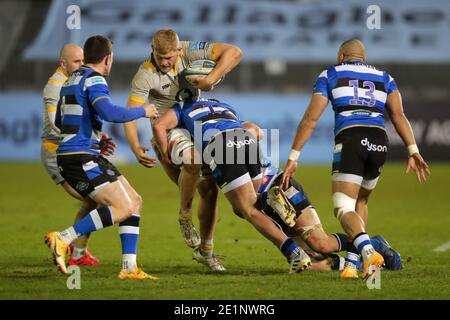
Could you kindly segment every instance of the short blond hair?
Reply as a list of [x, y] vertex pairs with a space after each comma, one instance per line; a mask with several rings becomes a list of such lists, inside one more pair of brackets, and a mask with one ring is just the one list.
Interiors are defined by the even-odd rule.
[[156, 32], [153, 36], [152, 43], [152, 50], [163, 54], [180, 49], [180, 42], [177, 34], [174, 30], [170, 29], [161, 29]]

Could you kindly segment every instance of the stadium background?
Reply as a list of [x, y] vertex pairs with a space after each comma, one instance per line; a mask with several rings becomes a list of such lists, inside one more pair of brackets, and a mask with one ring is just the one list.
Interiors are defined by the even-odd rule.
[[[395, 78], [403, 96], [405, 111], [412, 124], [420, 150], [425, 158], [437, 172], [426, 187], [415, 186], [402, 190], [396, 184], [414, 184], [413, 177], [403, 178], [401, 166], [394, 163], [407, 157], [403, 145], [391, 124], [387, 124], [391, 146], [387, 171], [394, 176], [381, 185], [380, 197], [398, 192], [397, 207], [403, 209], [404, 201], [417, 196], [408, 206], [418, 211], [425, 211], [426, 204], [438, 197], [441, 203], [432, 205], [435, 223], [442, 222], [439, 236], [431, 241], [430, 246], [448, 240], [449, 210], [448, 187], [450, 152], [450, 45], [448, 38], [450, 23], [450, 2], [442, 0], [421, 1], [417, 0], [377, 1], [341, 0], [329, 1], [185, 0], [181, 6], [178, 0], [153, 1], [89, 0], [2, 0], [0, 4], [0, 133], [0, 167], [3, 178], [0, 196], [0, 215], [8, 217], [24, 203], [35, 210], [63, 210], [70, 201], [62, 191], [57, 190], [61, 205], [54, 206], [50, 196], [56, 190], [39, 164], [40, 136], [43, 110], [42, 90], [48, 78], [57, 67], [59, 50], [64, 43], [73, 42], [82, 45], [85, 39], [94, 34], [105, 34], [114, 40], [114, 65], [108, 81], [115, 103], [125, 104], [130, 81], [141, 62], [149, 56], [151, 35], [158, 29], [165, 27], [174, 28], [184, 40], [228, 42], [238, 45], [244, 52], [244, 60], [212, 92], [205, 95], [229, 102], [237, 107], [242, 117], [256, 122], [264, 129], [277, 129], [280, 143], [280, 162], [286, 160], [297, 124], [307, 105], [315, 79], [324, 68], [334, 63], [339, 43], [351, 37], [359, 37], [366, 45], [368, 62], [388, 71]], [[333, 115], [330, 107], [323, 116], [312, 138], [302, 153], [302, 163], [307, 163], [302, 180], [311, 194], [323, 192], [329, 186], [328, 166], [332, 155]], [[119, 145], [113, 162], [122, 164], [123, 171], [131, 174], [130, 181], [148, 187], [141, 174], [144, 169], [138, 166], [128, 147], [121, 125], [107, 125], [106, 130]], [[168, 192], [160, 210], [175, 211], [176, 189], [163, 177], [162, 170], [154, 169], [155, 179], [148, 172], [145, 177], [161, 182]], [[369, 29], [366, 23], [371, 14], [365, 11], [373, 3], [381, 8], [381, 29]], [[81, 8], [81, 29], [68, 30], [66, 22], [73, 12], [68, 9], [73, 4]], [[139, 120], [142, 143], [149, 145], [150, 134], [147, 121]], [[331, 212], [329, 194], [312, 197], [324, 202], [323, 211]], [[7, 221], [1, 226], [0, 247], [7, 246], [7, 226]], [[325, 226], [338, 227], [331, 214], [323, 214]], [[15, 219], [13, 225], [20, 229], [31, 216], [24, 216], [23, 221]], [[32, 184], [23, 190], [42, 195], [38, 198], [21, 192], [31, 178]], [[49, 230], [43, 221], [36, 231], [42, 233]], [[393, 228], [381, 228], [381, 232], [394, 236]], [[57, 221], [67, 224], [70, 217], [58, 217]], [[441, 262], [448, 266], [448, 250]], [[448, 285], [444, 288], [444, 297], [449, 298]], [[175, 224], [172, 228], [174, 237], [178, 236]], [[35, 207], [31, 199], [40, 203], [39, 208]], [[45, 221], [54, 221], [50, 213]], [[373, 208], [384, 210], [383, 204]], [[378, 225], [383, 226], [382, 214]]]

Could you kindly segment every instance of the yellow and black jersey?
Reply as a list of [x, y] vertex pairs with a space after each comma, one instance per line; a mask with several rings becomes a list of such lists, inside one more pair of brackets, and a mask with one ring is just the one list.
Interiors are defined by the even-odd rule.
[[60, 67], [59, 66], [50, 78], [49, 78], [45, 87], [43, 91], [44, 113], [43, 120], [44, 120], [42, 136], [41, 137], [45, 148], [50, 152], [54, 152], [58, 146], [59, 140], [59, 129], [55, 125], [55, 117], [57, 106], [59, 100], [61, 87], [67, 79]]
[[195, 96], [199, 96], [200, 92], [186, 81], [182, 75], [183, 70], [193, 61], [203, 59], [216, 60], [215, 43], [201, 42], [181, 41], [182, 53], [179, 58], [173, 69], [166, 73], [161, 72], [151, 56], [141, 64], [131, 83], [131, 89], [129, 95], [129, 100], [137, 102], [144, 103], [147, 98], [149, 103], [153, 103], [156, 107], [161, 115], [176, 103], [176, 95], [182, 89], [188, 88], [193, 92]]

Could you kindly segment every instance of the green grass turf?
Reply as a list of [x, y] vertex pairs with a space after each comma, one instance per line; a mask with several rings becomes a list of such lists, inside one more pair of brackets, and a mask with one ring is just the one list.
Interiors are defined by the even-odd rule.
[[[120, 243], [116, 226], [91, 235], [90, 250], [101, 259], [102, 265], [97, 269], [81, 269], [81, 290], [67, 290], [66, 277], [57, 273], [42, 237], [49, 231], [62, 229], [72, 224], [78, 204], [52, 183], [40, 164], [22, 164], [2, 163], [0, 167], [0, 299], [450, 299], [450, 251], [438, 253], [432, 249], [450, 240], [450, 165], [432, 164], [433, 175], [426, 184], [419, 185], [412, 175], [403, 175], [403, 164], [387, 164], [371, 200], [368, 233], [381, 234], [405, 257], [412, 257], [411, 262], [405, 263], [403, 272], [383, 271], [381, 275], [381, 290], [369, 290], [362, 281], [343, 281], [338, 278], [339, 272], [287, 274], [288, 265], [277, 249], [254, 230], [250, 224], [234, 216], [222, 195], [220, 199], [220, 218], [217, 225], [215, 244], [216, 252], [225, 256], [223, 261], [228, 270], [225, 274], [215, 274], [191, 259], [191, 251], [183, 244], [177, 221], [178, 199], [176, 187], [167, 180], [161, 168], [148, 169], [138, 166], [119, 166], [122, 172], [143, 197], [144, 205], [137, 262], [148, 272], [162, 278], [159, 282], [119, 281], [117, 275], [121, 266]], [[316, 207], [326, 230], [330, 232], [341, 230], [332, 213], [329, 167], [299, 166], [298, 176]]]

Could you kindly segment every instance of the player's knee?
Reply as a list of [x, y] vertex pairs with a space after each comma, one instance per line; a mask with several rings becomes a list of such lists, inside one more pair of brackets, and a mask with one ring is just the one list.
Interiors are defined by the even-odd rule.
[[308, 243], [313, 250], [320, 253], [325, 254], [330, 253], [336, 251], [331, 246], [327, 239], [326, 239], [313, 236], [309, 239]]
[[238, 209], [234, 208], [233, 209], [234, 214], [240, 218], [244, 219], [244, 216], [243, 215]]
[[334, 213], [337, 219], [340, 221], [344, 215], [350, 212], [354, 212], [356, 207], [356, 199], [354, 199], [344, 193], [340, 192], [335, 192], [334, 194], [333, 192], [333, 197]]
[[212, 179], [208, 179], [203, 181], [203, 182], [199, 184], [198, 189], [200, 197], [206, 201], [210, 202], [214, 201], [215, 202], [217, 198], [218, 194], [218, 189], [215, 183]]
[[201, 166], [202, 165], [195, 164], [191, 163], [193, 164], [185, 164], [183, 165], [183, 169], [186, 173], [190, 175], [197, 176], [200, 174]]
[[131, 199], [132, 201], [133, 213], [137, 213], [141, 214], [143, 202], [143, 199], [139, 194], [135, 193]]
[[262, 213], [253, 206], [249, 206], [238, 210], [247, 221], [253, 221], [256, 219], [258, 218], [256, 217]]

